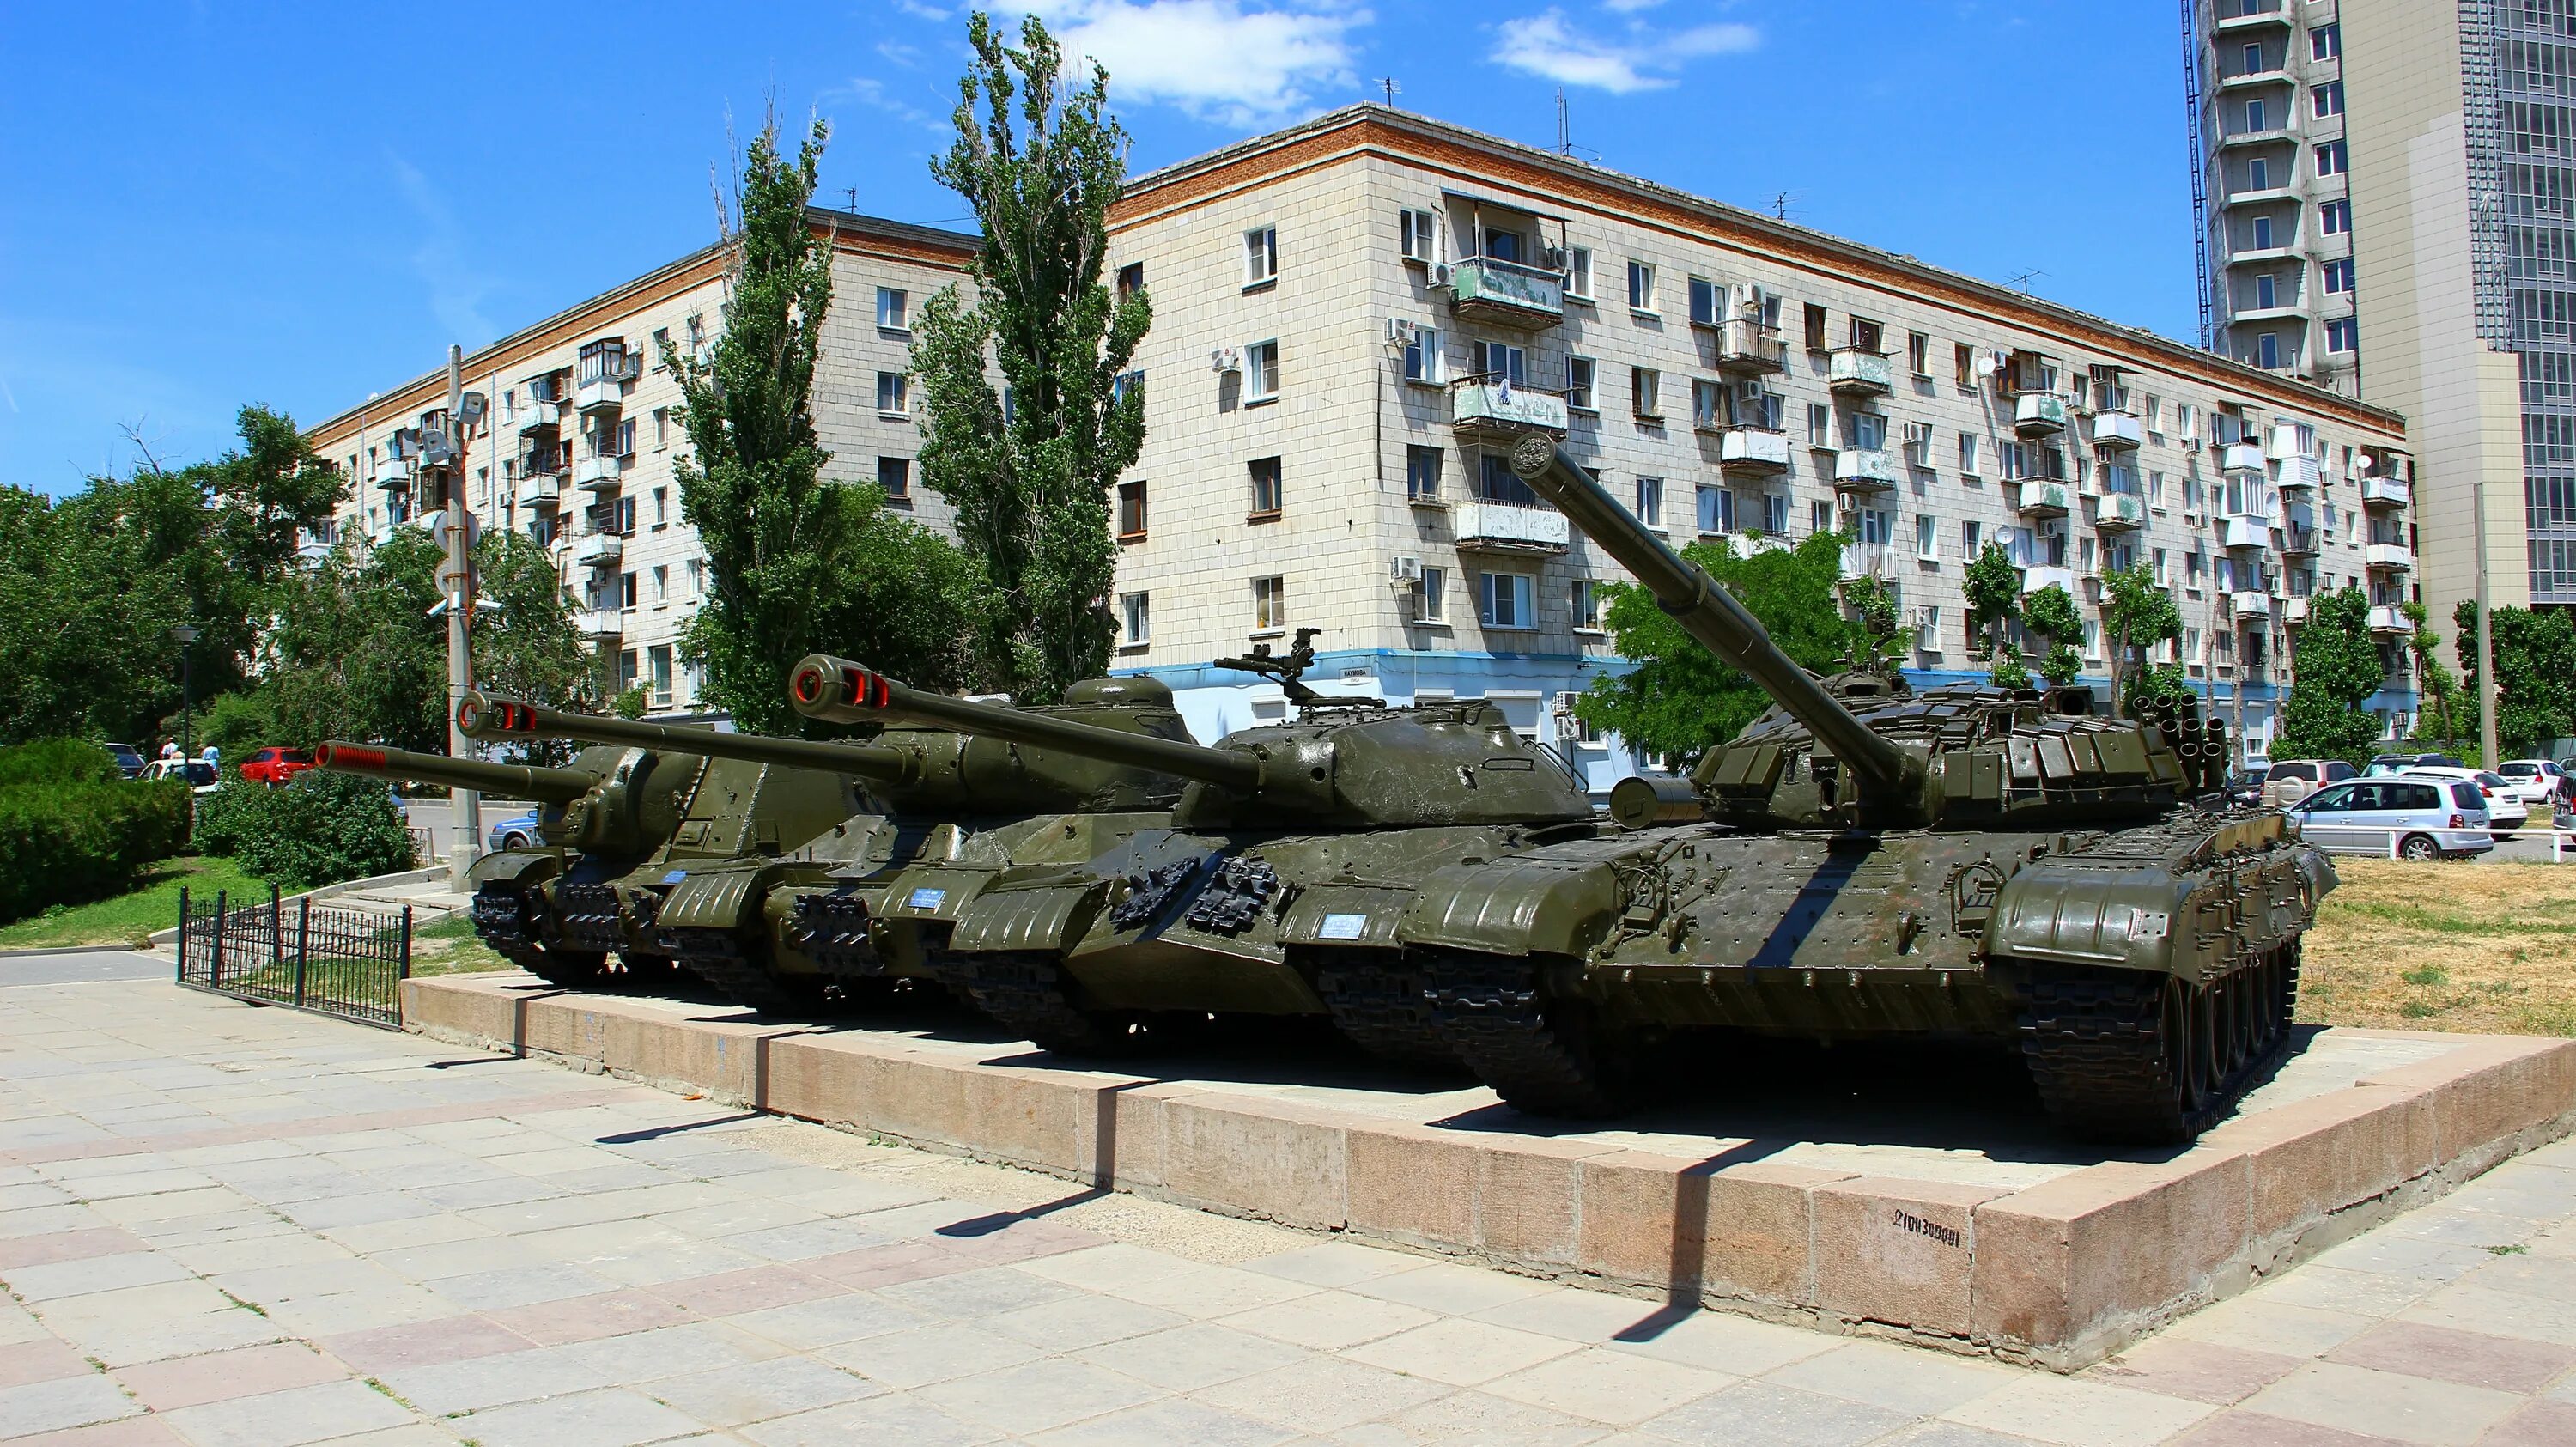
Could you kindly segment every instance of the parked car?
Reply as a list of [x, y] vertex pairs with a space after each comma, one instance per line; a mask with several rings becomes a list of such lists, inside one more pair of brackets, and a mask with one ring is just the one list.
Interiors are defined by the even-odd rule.
[[2570, 798], [2570, 783], [2565, 773], [2556, 762], [2544, 759], [2526, 759], [2504, 762], [2493, 771], [2506, 779], [2518, 799], [2529, 808], [2545, 808], [2553, 813]]
[[165, 759], [148, 762], [138, 776], [143, 781], [182, 779], [191, 786], [192, 791], [200, 794], [214, 792], [219, 782], [216, 768], [199, 760]]
[[492, 823], [487, 830], [489, 853], [526, 848], [539, 841], [537, 830], [538, 816], [536, 810], [530, 809], [524, 813]]
[[2457, 757], [2434, 753], [2392, 754], [2376, 756], [2362, 772], [2362, 777], [2385, 777], [2420, 767], [2463, 768], [2463, 761]]
[[2266, 770], [2258, 768], [2245, 768], [2231, 772], [2222, 788], [2227, 804], [2239, 807], [2254, 807], [2260, 804]]
[[2327, 852], [2387, 857], [2393, 848], [2398, 857], [2418, 861], [2474, 856], [2494, 848], [2486, 797], [2473, 781], [2400, 776], [2356, 779], [2318, 789], [2290, 811], [2300, 824], [2302, 838]]
[[2396, 777], [2428, 777], [2467, 782], [2478, 788], [2486, 801], [2492, 827], [2498, 842], [2510, 839], [2512, 831], [2528, 823], [2528, 810], [2511, 791], [2509, 783], [2499, 775], [2484, 771], [2459, 768], [2426, 766], [2412, 769]]
[[2272, 763], [2265, 774], [2261, 797], [2262, 804], [2278, 808], [2289, 807], [2325, 785], [2355, 778], [2357, 771], [2350, 765], [2340, 760], [2291, 760]]
[[299, 749], [265, 747], [257, 750], [241, 764], [239, 771], [243, 780], [274, 785], [285, 783], [314, 766], [309, 752]]
[[130, 780], [140, 777], [147, 762], [141, 752], [130, 744], [112, 742], [101, 745], [112, 757], [125, 778]]

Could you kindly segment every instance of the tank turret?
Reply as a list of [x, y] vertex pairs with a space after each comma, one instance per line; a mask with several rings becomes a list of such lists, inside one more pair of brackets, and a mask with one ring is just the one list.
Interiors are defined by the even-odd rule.
[[[803, 740], [573, 713], [469, 691], [457, 706], [459, 730], [478, 740], [557, 738], [687, 752], [725, 759], [842, 774], [864, 780], [876, 796], [906, 815], [991, 815], [1048, 812], [1097, 812], [1170, 807], [1182, 784], [1167, 774], [1087, 756], [1023, 748], [1000, 738], [975, 738], [940, 729], [889, 729], [870, 742]], [[1185, 742], [1188, 736], [1165, 685], [1141, 680], [1086, 680], [1048, 713], [1113, 732]]]
[[[2013, 690], [1967, 683], [1914, 693], [1901, 678], [1862, 670], [1818, 678], [1781, 651], [1755, 617], [1704, 572], [1658, 539], [1551, 439], [1533, 434], [1514, 447], [1510, 468], [1641, 581], [1678, 627], [1761, 686], [1776, 705], [1730, 741], [1705, 753], [1689, 782], [1707, 816], [1751, 827], [1988, 828], [2153, 818], [2219, 786], [2225, 755], [2223, 730], [2211, 734], [2195, 715], [2136, 722], [2092, 716], [2089, 690]], [[1674, 781], [1636, 778], [1613, 790], [1612, 816], [1628, 828], [1669, 821], [1689, 810]]]
[[319, 745], [312, 751], [318, 768], [527, 797], [539, 805], [538, 831], [551, 844], [589, 854], [639, 857], [655, 851], [677, 831], [705, 761], [700, 755], [632, 748], [598, 747], [584, 750], [569, 768], [495, 764], [337, 741]]
[[1299, 686], [1290, 692], [1305, 708], [1296, 721], [1239, 730], [1215, 746], [1111, 731], [1083, 720], [918, 691], [850, 660], [814, 654], [790, 674], [790, 703], [805, 716], [841, 722], [926, 722], [965, 733], [1167, 773], [1191, 781], [1174, 812], [1175, 828], [1266, 827], [1335, 830], [1463, 824], [1540, 824], [1591, 820], [1591, 803], [1568, 769], [1515, 732], [1500, 709], [1484, 700], [1391, 709], [1373, 699], [1329, 700]]

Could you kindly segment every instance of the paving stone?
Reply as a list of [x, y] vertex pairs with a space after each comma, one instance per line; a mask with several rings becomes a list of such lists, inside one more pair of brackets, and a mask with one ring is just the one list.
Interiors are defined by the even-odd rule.
[[1354, 1293], [1449, 1314], [1470, 1314], [1514, 1301], [1552, 1293], [1556, 1288], [1552, 1284], [1502, 1272], [1449, 1263], [1434, 1263], [1417, 1269], [1362, 1281], [1350, 1288]]
[[2192, 1430], [2173, 1440], [2172, 1447], [2391, 1447], [2395, 1439], [2357, 1434], [2306, 1422], [2239, 1410], [2211, 1417]]
[[886, 1389], [862, 1377], [806, 1357], [791, 1356], [660, 1379], [647, 1388], [649, 1395], [703, 1422], [728, 1427], [790, 1415], [882, 1393]]
[[157, 1417], [137, 1416], [110, 1422], [9, 1439], [10, 1447], [190, 1447]]
[[702, 1425], [685, 1415], [634, 1390], [615, 1388], [478, 1411], [454, 1422], [456, 1429], [486, 1447], [625, 1447], [677, 1437]]
[[614, 1363], [572, 1356], [568, 1347], [491, 1354], [452, 1362], [383, 1369], [375, 1374], [425, 1413], [444, 1415], [600, 1388], [616, 1383], [625, 1376]]
[[1572, 1416], [1622, 1426], [1634, 1425], [1732, 1383], [1736, 1378], [1712, 1371], [1596, 1347], [1582, 1349], [1485, 1383], [1484, 1391]]
[[75, 1261], [130, 1252], [146, 1246], [142, 1238], [119, 1228], [107, 1227], [89, 1230], [65, 1231], [0, 1239], [0, 1274], [20, 1268]]
[[2479, 1440], [2481, 1447], [2563, 1447], [2576, 1441], [2576, 1403], [2543, 1399], [2529, 1402]]
[[1158, 1390], [1130, 1377], [1074, 1359], [1051, 1358], [969, 1375], [919, 1389], [917, 1395], [957, 1417], [1022, 1436], [1140, 1404], [1160, 1394]]
[[1393, 1415], [1448, 1393], [1438, 1384], [1334, 1357], [1311, 1357], [1298, 1362], [1220, 1384], [1195, 1393], [1197, 1401], [1305, 1432], [1323, 1432]]
[[1011, 1310], [1065, 1300], [1076, 1294], [1072, 1289], [1010, 1266], [977, 1269], [886, 1286], [880, 1294], [930, 1316], [958, 1321], [977, 1321]]
[[40, 1335], [33, 1339], [9, 1345], [7, 1350], [0, 1352], [0, 1390], [42, 1382], [56, 1381], [89, 1373], [95, 1370], [83, 1356], [48, 1335]]
[[253, 1397], [348, 1379], [349, 1371], [301, 1343], [275, 1343], [122, 1368], [115, 1374], [127, 1391], [151, 1410], [164, 1412], [242, 1397]]
[[971, 1327], [947, 1324], [839, 1343], [819, 1350], [816, 1354], [832, 1364], [855, 1370], [888, 1387], [906, 1391], [981, 1371], [1003, 1368], [1034, 1359], [1041, 1353], [1023, 1342]]
[[2273, 1303], [2304, 1306], [2365, 1316], [2383, 1316], [2400, 1310], [2439, 1288], [2441, 1280], [2430, 1276], [2342, 1269], [2312, 1262], [2264, 1287], [2260, 1299]]
[[1942, 1413], [1946, 1420], [2066, 1447], [2146, 1447], [2175, 1435], [2216, 1410], [2209, 1404], [2142, 1392], [2091, 1381], [2027, 1373], [1992, 1392]]
[[2328, 1353], [2329, 1361], [2521, 1394], [2538, 1391], [2576, 1362], [2576, 1348], [2407, 1322], [2385, 1322]]
[[1296, 1281], [1320, 1288], [1342, 1288], [1424, 1268], [1430, 1263], [1423, 1257], [1357, 1243], [1334, 1241], [1242, 1262], [1244, 1269]]
[[0, 1390], [0, 1436], [19, 1436], [54, 1431], [135, 1415], [142, 1410], [107, 1375], [94, 1372]]
[[1203, 1267], [1152, 1279], [1101, 1287], [1111, 1294], [1147, 1305], [1164, 1307], [1202, 1318], [1216, 1318], [1257, 1308], [1271, 1307], [1316, 1292], [1316, 1288], [1281, 1278], [1229, 1267]]
[[997, 1440], [1002, 1435], [989, 1427], [957, 1418], [910, 1394], [891, 1394], [744, 1427], [739, 1435], [761, 1447], [851, 1447], [855, 1444], [894, 1444], [898, 1447], [972, 1447]]
[[615, 1288], [616, 1283], [584, 1267], [560, 1262], [520, 1265], [440, 1279], [432, 1288], [439, 1296], [468, 1311], [483, 1312], [606, 1294]]
[[1745, 1381], [1730, 1385], [1642, 1423], [1640, 1430], [1679, 1442], [1725, 1444], [1729, 1447], [1843, 1447], [1875, 1440], [1914, 1420], [1914, 1415], [1761, 1381]]
[[768, 1266], [662, 1283], [646, 1288], [651, 1295], [696, 1314], [709, 1317], [725, 1316], [837, 1295], [841, 1289], [830, 1281], [782, 1266]]
[[1307, 1358], [1307, 1352], [1293, 1345], [1214, 1323], [1188, 1322], [1169, 1329], [1074, 1352], [1079, 1358], [1126, 1374], [1168, 1391], [1187, 1392], [1271, 1370]]
[[1378, 1300], [1336, 1290], [1314, 1292], [1218, 1319], [1223, 1324], [1318, 1350], [1338, 1350], [1438, 1321], [1438, 1314], [1421, 1308]]
[[2299, 1368], [2302, 1359], [2168, 1335], [2134, 1347], [2088, 1369], [2084, 1376], [2116, 1385], [2223, 1406], [2238, 1402]]
[[214, 1401], [165, 1413], [171, 1426], [200, 1447], [298, 1447], [360, 1432], [416, 1422], [414, 1413], [383, 1393], [355, 1380], [341, 1380], [262, 1394]]
[[2318, 1357], [2369, 1328], [2373, 1319], [2359, 1314], [2240, 1298], [2219, 1303], [2181, 1321], [2170, 1330], [2176, 1335], [2223, 1345], [2301, 1357]]
[[693, 1312], [640, 1290], [623, 1290], [538, 1303], [485, 1313], [486, 1319], [539, 1345], [564, 1345], [670, 1326], [697, 1319]]
[[1767, 1373], [1764, 1380], [1916, 1415], [1935, 1415], [1979, 1397], [2013, 1379], [2016, 1374], [2005, 1368], [1877, 1342], [1850, 1342]]
[[1908, 1427], [1882, 1440], [1883, 1447], [2030, 1447], [2031, 1439], [1997, 1433], [1983, 1428], [1947, 1421], [1934, 1421]]
[[1666, 1324], [1645, 1327], [1635, 1324], [1603, 1344], [1608, 1348], [1740, 1376], [1757, 1376], [1840, 1346], [1842, 1339], [1820, 1332], [1782, 1326], [1716, 1312], [1692, 1312]]
[[430, 1366], [529, 1349], [531, 1342], [483, 1317], [464, 1316], [345, 1334], [322, 1339], [320, 1345], [364, 1372], [375, 1373], [407, 1367]]
[[2514, 1337], [2576, 1347], [2576, 1300], [2561, 1300], [2519, 1292], [2497, 1291], [2471, 1285], [2464, 1281], [2439, 1291], [2399, 1313], [2400, 1320], [2492, 1335]]
[[1448, 1318], [1361, 1345], [1340, 1353], [1349, 1359], [1460, 1387], [1473, 1386], [1579, 1349], [1576, 1343], [1485, 1323]]
[[992, 1315], [983, 1323], [992, 1330], [1012, 1336], [1050, 1352], [1063, 1353], [1144, 1335], [1183, 1324], [1189, 1319], [1177, 1313], [1098, 1295], [1080, 1295]]
[[2244, 1405], [2253, 1412], [2436, 1447], [2468, 1443], [2519, 1406], [2519, 1399], [2501, 1392], [2330, 1362], [2315, 1362], [2248, 1399]]
[[1254, 1418], [1233, 1414], [1183, 1399], [1167, 1399], [1117, 1411], [1037, 1434], [1027, 1440], [1035, 1447], [1272, 1447], [1295, 1435], [1291, 1430]]

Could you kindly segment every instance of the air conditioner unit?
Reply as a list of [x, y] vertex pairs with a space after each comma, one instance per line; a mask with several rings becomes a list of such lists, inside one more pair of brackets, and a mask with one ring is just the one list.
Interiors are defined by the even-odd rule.
[[1421, 330], [1420, 324], [1409, 319], [1389, 318], [1387, 325], [1387, 335], [1390, 343], [1400, 346], [1410, 346], [1414, 344]]
[[1543, 260], [1547, 270], [1564, 271], [1566, 264], [1566, 253], [1563, 247], [1551, 244], [1546, 247]]
[[1435, 286], [1448, 286], [1453, 283], [1455, 267], [1450, 263], [1434, 261], [1429, 267], [1430, 283]]
[[1391, 563], [1391, 584], [1400, 589], [1418, 585], [1422, 577], [1422, 559], [1417, 555], [1395, 555]]
[[1758, 404], [1765, 398], [1767, 394], [1762, 383], [1757, 380], [1744, 380], [1737, 383], [1737, 398], [1744, 402]]
[[1211, 369], [1218, 372], [1238, 372], [1242, 370], [1242, 358], [1241, 349], [1236, 347], [1220, 347], [1211, 352]]

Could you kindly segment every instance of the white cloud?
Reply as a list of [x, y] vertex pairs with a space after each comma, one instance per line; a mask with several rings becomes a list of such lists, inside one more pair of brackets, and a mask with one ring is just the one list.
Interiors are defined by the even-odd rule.
[[1110, 72], [1112, 92], [1121, 100], [1168, 104], [1200, 118], [1238, 125], [1277, 121], [1314, 109], [1316, 90], [1355, 87], [1350, 31], [1372, 22], [1369, 11], [1319, 0], [1267, 5], [1239, 0], [1022, 0], [1020, 7], [1044, 17], [1069, 51], [1098, 60]]
[[398, 188], [420, 221], [418, 245], [409, 258], [413, 269], [427, 286], [429, 310], [455, 341], [470, 351], [500, 334], [483, 309], [483, 302], [493, 288], [490, 278], [469, 264], [462, 254], [461, 232], [448, 205], [423, 172], [397, 155], [390, 158]]
[[824, 93], [820, 100], [827, 107], [837, 100], [851, 100], [908, 124], [944, 134], [950, 128], [947, 119], [912, 103], [891, 92], [882, 81], [871, 77], [857, 77]]
[[[1623, 23], [1604, 20], [1583, 31], [1569, 25], [1562, 10], [1550, 9], [1534, 16], [1508, 20], [1499, 27], [1492, 59], [1498, 64], [1568, 85], [1588, 86], [1622, 94], [1670, 86], [1688, 62], [1705, 57], [1751, 50], [1759, 44], [1759, 32], [1745, 23], [1716, 23], [1669, 31], [1655, 29], [1634, 18]], [[1634, 13], [1650, 7], [1656, 0], [1610, 0], [1610, 10]]]

